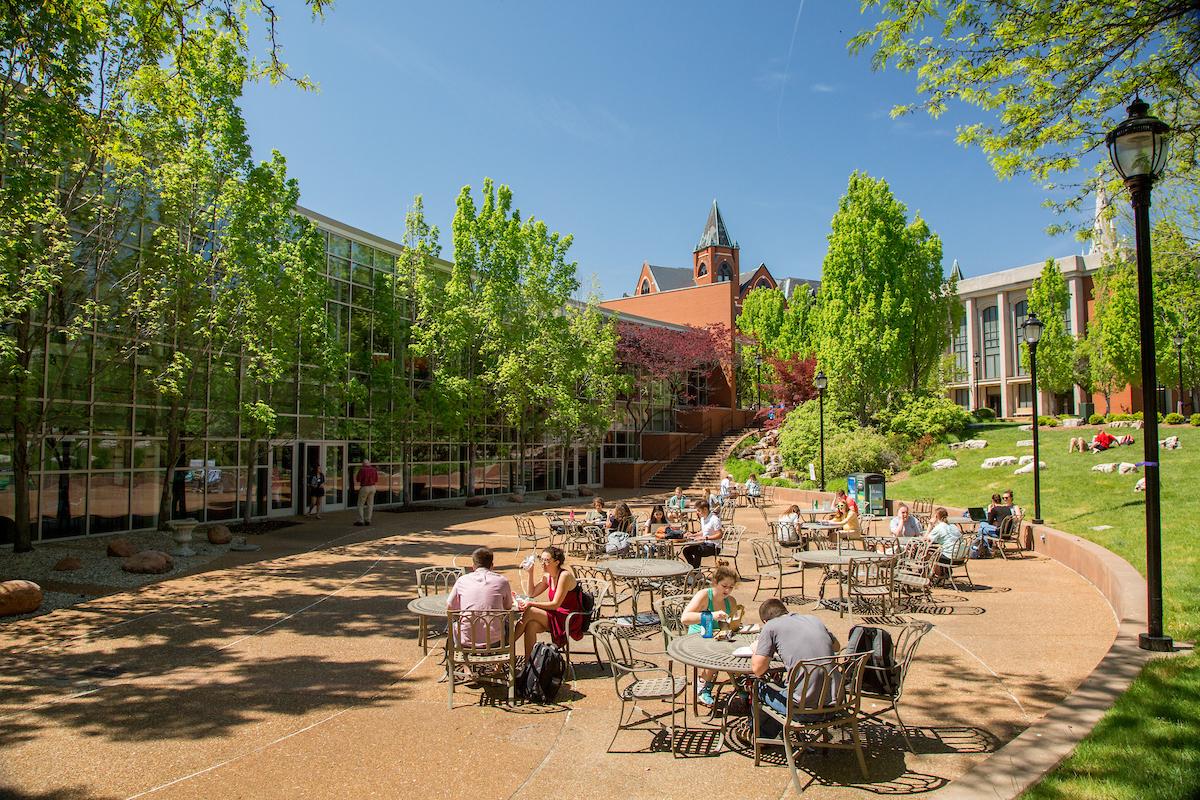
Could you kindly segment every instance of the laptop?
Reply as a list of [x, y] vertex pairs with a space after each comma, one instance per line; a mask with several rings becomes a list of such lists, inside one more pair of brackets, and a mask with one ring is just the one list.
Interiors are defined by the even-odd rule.
[[982, 507], [969, 507], [967, 510], [967, 514], [974, 522], [983, 522], [987, 517], [985, 509]]

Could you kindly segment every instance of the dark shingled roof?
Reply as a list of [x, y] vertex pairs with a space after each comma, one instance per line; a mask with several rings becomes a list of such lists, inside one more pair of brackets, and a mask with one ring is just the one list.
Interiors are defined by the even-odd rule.
[[693, 272], [691, 268], [681, 268], [647, 265], [658, 291], [666, 291], [688, 287], [694, 285]]
[[778, 281], [778, 288], [784, 293], [785, 299], [790, 299], [795, 291], [799, 290], [810, 289], [814, 291], [818, 290], [820, 286], [820, 281], [813, 279], [804, 279], [792, 277], [788, 277]]
[[731, 239], [719, 210], [716, 199], [714, 199], [702, 236], [695, 249], [699, 250], [715, 246], [727, 247], [737, 249], [737, 243]]

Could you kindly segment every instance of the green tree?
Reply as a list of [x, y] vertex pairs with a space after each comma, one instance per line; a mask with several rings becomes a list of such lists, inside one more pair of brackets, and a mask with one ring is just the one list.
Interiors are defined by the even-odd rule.
[[794, 356], [808, 356], [813, 350], [813, 336], [812, 325], [815, 318], [815, 311], [817, 304], [817, 292], [809, 287], [798, 287], [793, 293], [787, 306], [777, 341], [777, 353], [779, 358], [788, 359]]
[[942, 277], [940, 240], [919, 216], [909, 224], [906, 207], [894, 197], [886, 182], [855, 172], [833, 218], [813, 328], [813, 342], [820, 366], [829, 377], [831, 397], [866, 425], [872, 415], [886, 406], [890, 395], [902, 391], [916, 392], [930, 384], [961, 312], [954, 284]]
[[1196, 155], [1200, 130], [1200, 47], [1200, 20], [1194, 0], [1116, 0], [1104, 4], [1080, 0], [1041, 0], [1035, 3], [1012, 3], [999, 0], [934, 0], [917, 4], [900, 0], [866, 0], [864, 9], [879, 12], [879, 21], [849, 40], [851, 52], [872, 51], [872, 65], [878, 70], [890, 65], [917, 73], [921, 103], [896, 106], [893, 116], [922, 108], [937, 118], [955, 101], [978, 107], [988, 119], [958, 127], [958, 142], [983, 149], [1002, 179], [1024, 173], [1051, 189], [1064, 177], [1074, 181], [1079, 166], [1098, 161], [1097, 175], [1050, 201], [1059, 210], [1074, 208], [1095, 189], [1107, 159], [1096, 159], [1094, 151], [1103, 147], [1104, 136], [1123, 115], [1123, 106], [1139, 93], [1153, 103], [1153, 112], [1172, 126], [1174, 140], [1167, 174], [1182, 187], [1200, 184]]
[[739, 331], [754, 340], [753, 345], [757, 352], [763, 356], [776, 354], [787, 313], [787, 305], [782, 290], [760, 287], [752, 290], [746, 297], [736, 321], [736, 325]]
[[[1076, 343], [1073, 335], [1067, 331], [1066, 322], [1069, 311], [1070, 295], [1066, 282], [1055, 260], [1048, 259], [1040, 276], [1034, 279], [1027, 293], [1028, 312], [1036, 315], [1043, 325], [1042, 335], [1037, 348], [1038, 364], [1038, 384], [1040, 388], [1056, 394], [1070, 390], [1075, 382]], [[1030, 365], [1028, 346], [1022, 337], [1020, 348], [1021, 363], [1027, 370]]]

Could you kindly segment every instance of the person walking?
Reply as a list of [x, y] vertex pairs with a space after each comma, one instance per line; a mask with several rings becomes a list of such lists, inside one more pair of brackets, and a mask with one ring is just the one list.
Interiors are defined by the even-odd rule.
[[358, 526], [369, 526], [371, 521], [378, 478], [378, 472], [368, 459], [364, 457], [359, 468], [356, 473], [354, 482], [358, 493], [358, 519], [354, 524]]
[[310, 467], [306, 482], [309, 508], [307, 513], [317, 519], [321, 519], [320, 513], [325, 493], [325, 475], [318, 464], [312, 463]]

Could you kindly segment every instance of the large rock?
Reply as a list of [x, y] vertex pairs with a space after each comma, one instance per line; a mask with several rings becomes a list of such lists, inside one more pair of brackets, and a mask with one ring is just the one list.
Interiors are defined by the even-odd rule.
[[578, 490], [579, 496], [584, 497], [593, 496], [593, 491], [588, 487], [584, 486], [580, 486]]
[[950, 450], [971, 449], [982, 449], [988, 446], [987, 440], [977, 439], [966, 440], [966, 441], [951, 443]]
[[122, 569], [127, 572], [138, 574], [161, 574], [170, 571], [173, 567], [173, 560], [171, 556], [164, 552], [153, 550], [145, 550], [137, 553], [122, 561]]
[[1024, 424], [1018, 427], [1020, 431], [1032, 431], [1032, 423], [1028, 424]]
[[1028, 439], [1026, 440], [1019, 440], [1015, 443], [1017, 447], [1033, 447], [1033, 439]]
[[931, 465], [933, 470], [942, 470], [954, 468], [958, 467], [958, 462], [952, 458], [944, 458], [936, 461]]
[[488, 505], [488, 498], [485, 496], [474, 496], [466, 498], [465, 502], [465, 507], [480, 507]]
[[1081, 426], [1083, 424], [1084, 420], [1080, 418], [1064, 418], [1060, 423], [1063, 428], [1073, 428]]
[[562, 499], [562, 495], [557, 492], [547, 492], [544, 499], [548, 502], [560, 501]]
[[41, 588], [34, 582], [23, 580], [8, 580], [0, 583], [0, 617], [27, 613], [37, 610], [42, 603], [43, 595]]
[[1023, 466], [1030, 463], [1034, 460], [1032, 455], [1022, 455], [1019, 459], [1019, 464]]
[[221, 523], [207, 528], [206, 533], [209, 543], [217, 545], [229, 544], [232, 539], [232, 534], [229, 528]]
[[1103, 463], [1097, 464], [1092, 467], [1092, 471], [1104, 473], [1113, 473], [1117, 471], [1119, 464], [1115, 463]]
[[1130, 474], [1138, 472], [1139, 468], [1136, 463], [1128, 462], [1121, 462], [1118, 466], [1118, 470], [1119, 474]]
[[53, 571], [74, 571], [82, 568], [82, 562], [78, 557], [69, 556], [61, 559], [53, 566]]
[[1181, 445], [1179, 437], [1177, 435], [1168, 437], [1166, 439], [1160, 440], [1160, 446], [1165, 449], [1171, 450], [1174, 449], [1180, 449]]
[[1002, 466], [1010, 466], [1018, 463], [1017, 457], [1013, 456], [999, 456], [986, 459], [981, 463], [981, 468], [986, 469], [991, 469]]
[[107, 549], [107, 557], [129, 558], [138, 552], [137, 547], [128, 540], [124, 538], [116, 538], [109, 542]]
[[[1032, 461], [1031, 461], [1013, 472], [1014, 475], [1029, 474], [1033, 472], [1034, 465]], [[1045, 470], [1046, 466], [1045, 462], [1039, 462], [1039, 466], [1041, 470]]]
[[1142, 477], [1135, 483], [1134, 488], [1135, 492], [1145, 492], [1145, 479], [1146, 478]]
[[524, 494], [519, 494], [513, 493], [513, 494], [508, 495], [507, 501], [513, 503], [524, 503], [525, 499]]

